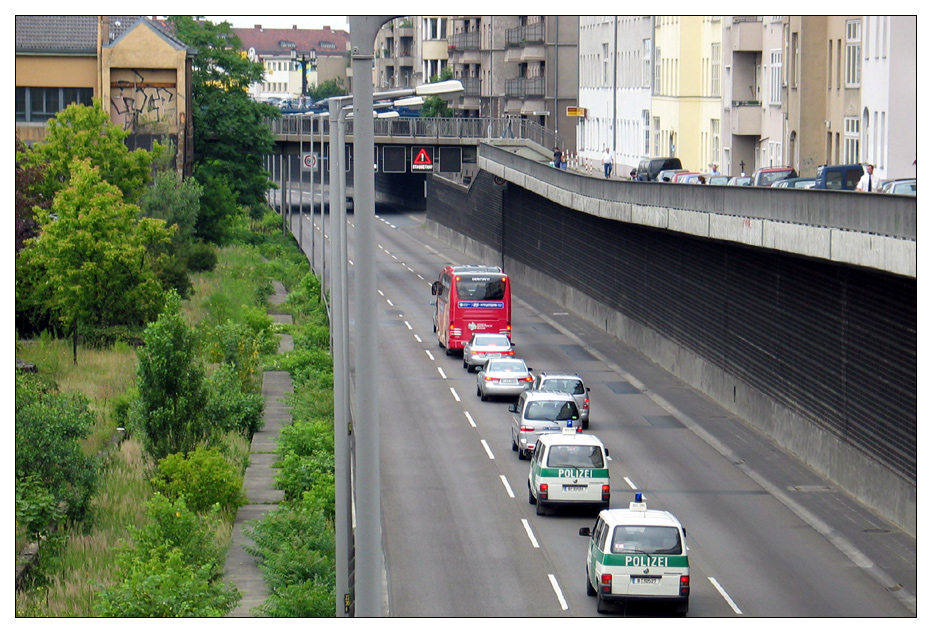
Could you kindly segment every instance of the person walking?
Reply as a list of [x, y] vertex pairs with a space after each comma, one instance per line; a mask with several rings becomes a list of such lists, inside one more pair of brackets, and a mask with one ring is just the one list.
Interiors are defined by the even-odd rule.
[[720, 174], [717, 164], [713, 164], [711, 170], [710, 175], [715, 176], [719, 176]]
[[607, 179], [610, 178], [612, 171], [613, 163], [613, 159], [610, 151], [608, 147], [606, 147], [603, 154], [602, 159], [602, 163], [606, 180]]
[[859, 192], [877, 192], [877, 183], [876, 179], [873, 175], [873, 165], [869, 164], [864, 167], [864, 172], [855, 189]]

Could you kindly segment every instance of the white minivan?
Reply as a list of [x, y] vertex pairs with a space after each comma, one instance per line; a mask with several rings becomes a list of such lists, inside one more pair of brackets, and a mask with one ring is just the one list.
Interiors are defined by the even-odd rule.
[[537, 514], [542, 516], [550, 506], [591, 506], [600, 510], [608, 508], [610, 500], [610, 483], [608, 451], [595, 435], [577, 433], [571, 428], [565, 428], [562, 433], [545, 435], [539, 438], [531, 455], [528, 479], [529, 503], [536, 506]]

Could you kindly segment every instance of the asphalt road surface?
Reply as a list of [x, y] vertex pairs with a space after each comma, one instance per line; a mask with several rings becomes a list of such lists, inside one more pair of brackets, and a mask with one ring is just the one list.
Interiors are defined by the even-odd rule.
[[[916, 540], [864, 507], [735, 416], [553, 300], [514, 283], [513, 337], [517, 353], [535, 370], [569, 370], [580, 374], [591, 388], [591, 433], [599, 436], [611, 453], [612, 507], [626, 507], [636, 491], [643, 492], [650, 507], [672, 511], [686, 527], [691, 569], [690, 617], [907, 617], [916, 615]], [[482, 263], [428, 236], [423, 230], [424, 214], [377, 207], [378, 345], [369, 358], [379, 366], [381, 493], [386, 615], [406, 617], [596, 617], [596, 602], [584, 591], [587, 539], [578, 535], [578, 528], [594, 524], [595, 513], [577, 510], [538, 516], [527, 498], [528, 463], [512, 452], [507, 401], [479, 401], [474, 374], [463, 369], [461, 356], [447, 356], [433, 333], [431, 284], [445, 263]], [[630, 605], [616, 615], [666, 615], [654, 609]], [[354, 327], [353, 265], [349, 266], [350, 330]], [[317, 260], [329, 229], [315, 228]], [[353, 260], [354, 215], [349, 215], [349, 258]], [[301, 230], [306, 245], [311, 230], [306, 215]]]

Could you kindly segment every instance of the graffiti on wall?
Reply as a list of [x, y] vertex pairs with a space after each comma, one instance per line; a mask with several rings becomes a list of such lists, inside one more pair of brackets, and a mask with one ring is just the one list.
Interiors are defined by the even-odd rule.
[[125, 130], [134, 132], [165, 133], [172, 131], [178, 120], [177, 101], [177, 88], [176, 84], [147, 81], [143, 71], [133, 70], [134, 80], [118, 80], [111, 84], [111, 119]]

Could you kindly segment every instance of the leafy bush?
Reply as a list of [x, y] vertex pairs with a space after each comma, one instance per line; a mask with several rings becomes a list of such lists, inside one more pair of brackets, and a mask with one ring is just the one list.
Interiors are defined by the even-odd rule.
[[213, 422], [218, 430], [236, 432], [251, 440], [254, 434], [263, 427], [264, 398], [259, 392], [245, 390], [241, 379], [235, 368], [229, 364], [223, 364], [207, 380], [209, 394], [206, 404], [205, 417]]
[[333, 526], [321, 509], [302, 503], [294, 505], [284, 505], [267, 513], [261, 521], [248, 523], [244, 531], [256, 544], [247, 551], [263, 558], [261, 565], [267, 585], [272, 589], [272, 597], [260, 608], [261, 614], [288, 617], [333, 617], [335, 613], [335, 548]]
[[207, 565], [191, 569], [182, 563], [182, 551], [175, 549], [165, 553], [157, 552], [146, 561], [130, 560], [124, 581], [99, 593], [96, 610], [99, 615], [105, 617], [137, 618], [168, 617], [222, 617], [232, 610], [241, 598], [237, 590], [215, 581], [213, 568]]
[[15, 461], [17, 481], [21, 482], [24, 499], [31, 497], [35, 503], [46, 503], [38, 499], [51, 494], [57, 503], [64, 502], [67, 507], [67, 516], [72, 519], [83, 518], [89, 507], [90, 499], [96, 489], [100, 477], [97, 461], [83, 454], [80, 441], [88, 436], [95, 422], [94, 414], [90, 410], [87, 398], [80, 394], [62, 394], [25, 375], [17, 374], [15, 402]]
[[199, 515], [189, 510], [182, 498], [172, 501], [157, 493], [147, 505], [148, 523], [141, 528], [131, 530], [134, 541], [134, 547], [123, 546], [118, 558], [118, 567], [123, 581], [98, 593], [96, 611], [104, 617], [216, 617], [227, 614], [240, 599], [239, 592], [221, 583], [223, 564], [223, 548], [219, 547], [214, 537], [218, 525], [217, 512], [213, 511], [206, 515]]
[[228, 462], [217, 448], [199, 448], [186, 455], [178, 454], [170, 455], [159, 461], [156, 475], [151, 481], [153, 488], [170, 500], [178, 500], [183, 498], [188, 508], [194, 512], [208, 512], [216, 503], [228, 516], [247, 501], [242, 491], [243, 478], [232, 464]]
[[192, 272], [206, 272], [214, 270], [217, 263], [217, 256], [215, 248], [209, 244], [202, 242], [198, 242], [191, 245], [187, 255], [187, 263], [188, 269]]
[[25, 530], [31, 539], [48, 535], [56, 524], [63, 519], [65, 515], [56, 498], [42, 483], [36, 476], [28, 476], [23, 478], [17, 478], [15, 488], [16, 500], [16, 524]]

